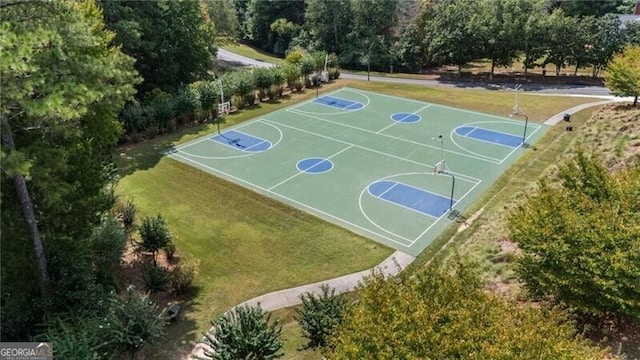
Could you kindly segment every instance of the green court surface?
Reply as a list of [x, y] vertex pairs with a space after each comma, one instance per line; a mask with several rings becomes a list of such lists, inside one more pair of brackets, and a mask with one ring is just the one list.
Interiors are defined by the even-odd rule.
[[[442, 231], [452, 223], [451, 209], [462, 214], [526, 149], [521, 146], [525, 125], [523, 121], [348, 88], [335, 91], [224, 130], [221, 134], [214, 133], [168, 150], [171, 157], [313, 214], [384, 244], [413, 255], [419, 254]], [[544, 125], [528, 123], [525, 143], [533, 144], [547, 130]], [[434, 176], [434, 167], [444, 159], [444, 164]]]

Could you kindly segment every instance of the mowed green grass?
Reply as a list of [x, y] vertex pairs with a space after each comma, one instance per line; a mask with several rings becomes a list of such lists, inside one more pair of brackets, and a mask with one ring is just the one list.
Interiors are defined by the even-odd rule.
[[273, 54], [264, 51], [244, 44], [238, 43], [233, 43], [220, 46], [224, 49], [237, 54], [253, 59], [271, 63], [278, 64], [284, 63], [285, 59], [277, 57]]
[[[156, 358], [173, 359], [191, 351], [193, 345], [209, 327], [211, 319], [240, 302], [271, 291], [323, 280], [372, 267], [392, 253], [390, 249], [300, 211], [163, 156], [159, 152], [216, 130], [214, 124], [207, 124], [162, 137], [118, 149], [117, 160], [121, 177], [118, 190], [122, 196], [133, 200], [141, 210], [141, 216], [163, 214], [176, 237], [178, 256], [184, 259], [200, 259], [200, 273], [196, 281], [196, 291], [183, 302], [183, 312], [179, 321], [168, 327], [166, 339], [152, 357]], [[373, 83], [342, 80], [324, 87], [322, 91], [331, 91], [343, 86], [353, 87], [501, 115], [513, 106], [513, 95], [509, 93]], [[532, 119], [540, 121], [573, 105], [594, 100], [582, 98], [561, 98], [534, 96], [520, 96], [521, 108], [527, 109]], [[227, 117], [222, 127], [230, 126], [315, 96], [315, 90], [301, 94], [295, 94], [290, 101], [263, 103], [253, 108], [235, 113]], [[298, 354], [294, 352], [291, 358], [302, 358]], [[290, 327], [289, 334], [297, 333]]]

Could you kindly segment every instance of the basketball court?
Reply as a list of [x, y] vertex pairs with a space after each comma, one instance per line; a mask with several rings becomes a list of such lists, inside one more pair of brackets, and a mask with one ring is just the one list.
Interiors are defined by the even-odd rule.
[[525, 150], [523, 143], [533, 144], [546, 131], [546, 126], [529, 122], [525, 132], [525, 122], [518, 120], [348, 88], [341, 89], [263, 116], [203, 137], [168, 150], [168, 156], [313, 214], [393, 248], [416, 256], [426, 247], [493, 183]]

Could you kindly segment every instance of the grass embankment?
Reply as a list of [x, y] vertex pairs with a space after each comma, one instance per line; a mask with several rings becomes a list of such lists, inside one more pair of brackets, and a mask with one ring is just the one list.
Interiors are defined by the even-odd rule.
[[241, 43], [233, 43], [221, 46], [221, 48], [240, 55], [253, 59], [257, 60], [276, 64], [280, 64], [284, 62], [284, 59], [278, 57], [273, 54], [267, 52]]

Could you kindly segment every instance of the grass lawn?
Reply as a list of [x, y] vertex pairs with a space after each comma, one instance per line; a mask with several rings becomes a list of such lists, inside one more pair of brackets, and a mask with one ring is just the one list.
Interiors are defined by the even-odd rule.
[[237, 54], [253, 59], [271, 63], [280, 64], [285, 60], [263, 50], [239, 43], [234, 43], [220, 46], [224, 49]]
[[[140, 209], [142, 216], [163, 214], [175, 236], [179, 258], [200, 260], [200, 273], [196, 282], [197, 290], [185, 300], [181, 319], [167, 328], [167, 338], [151, 356], [155, 358], [174, 359], [190, 351], [193, 345], [209, 327], [212, 318], [240, 302], [271, 291], [318, 281], [371, 267], [392, 253], [390, 249], [312, 216], [176, 161], [161, 156], [161, 151], [216, 130], [214, 124], [206, 124], [162, 137], [118, 149], [117, 158], [121, 178], [118, 188], [121, 195], [134, 201]], [[340, 80], [323, 88], [324, 92], [347, 86], [501, 115], [506, 115], [513, 105], [513, 94], [493, 91], [436, 88]], [[531, 121], [541, 121], [576, 104], [592, 101], [594, 99], [520, 95], [520, 107], [529, 114]], [[315, 90], [291, 96], [291, 101], [264, 103], [228, 116], [223, 127], [236, 124], [314, 96]], [[316, 354], [291, 352], [286, 359], [302, 359], [317, 358]], [[285, 329], [288, 338], [297, 332], [293, 323]], [[298, 347], [303, 341], [288, 341], [290, 351]], [[293, 322], [292, 313], [285, 311], [283, 317]], [[428, 249], [421, 259], [427, 259], [432, 252]], [[527, 171], [527, 176], [538, 176], [532, 171]], [[536, 153], [532, 151], [523, 161]]]

